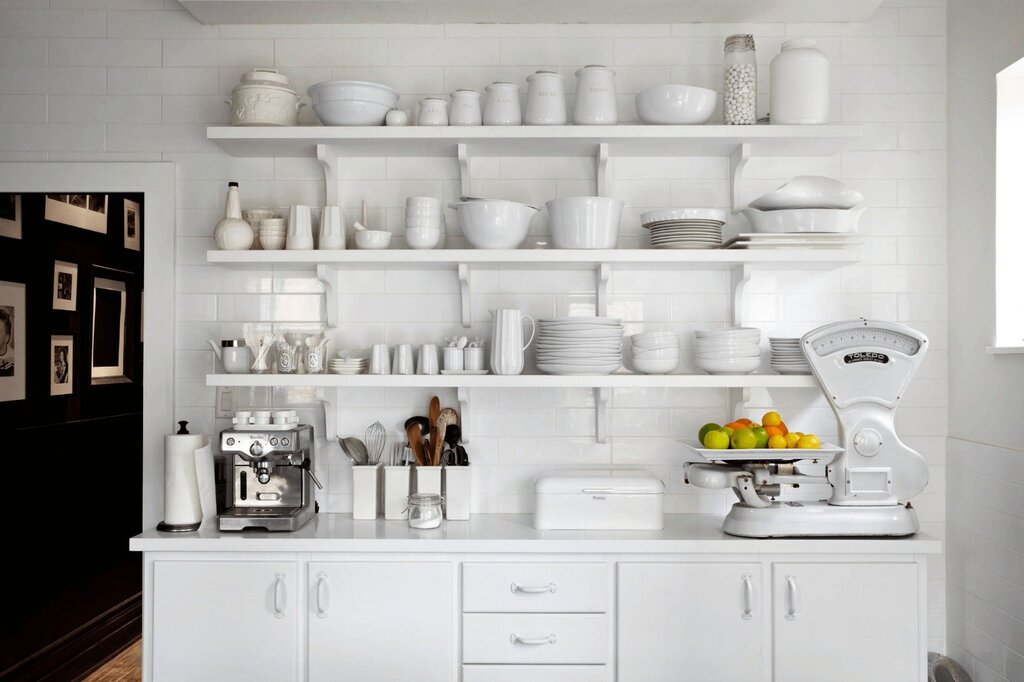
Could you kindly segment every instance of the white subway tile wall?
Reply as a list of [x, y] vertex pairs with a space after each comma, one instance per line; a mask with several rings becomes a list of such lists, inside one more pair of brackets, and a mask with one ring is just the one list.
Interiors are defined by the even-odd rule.
[[[227, 156], [205, 138], [205, 125], [228, 122], [226, 98], [242, 73], [253, 66], [279, 66], [301, 92], [320, 79], [351, 78], [388, 82], [402, 93], [402, 107], [411, 108], [419, 98], [510, 79], [521, 84], [538, 67], [563, 73], [572, 100], [575, 70], [585, 63], [606, 63], [618, 71], [620, 121], [634, 121], [633, 94], [649, 85], [680, 81], [719, 89], [723, 38], [738, 31], [755, 33], [760, 67], [759, 112], [767, 110], [769, 63], [786, 37], [813, 36], [833, 62], [832, 120], [862, 123], [865, 137], [834, 158], [777, 158], [752, 160], [742, 197], [749, 200], [796, 174], [831, 174], [863, 190], [870, 206], [861, 224], [869, 242], [864, 263], [834, 273], [759, 273], [751, 284], [747, 315], [768, 334], [797, 335], [828, 320], [865, 315], [907, 322], [931, 335], [933, 349], [899, 416], [900, 433], [925, 454], [934, 476], [917, 504], [925, 532], [944, 536], [946, 394], [945, 3], [941, 0], [888, 0], [866, 24], [502, 25], [202, 26], [170, 0], [23, 0], [0, 7], [0, 160], [165, 160], [177, 163], [177, 415], [212, 433], [228, 424], [214, 418], [215, 391], [204, 386], [204, 375], [215, 367], [206, 341], [260, 329], [314, 331], [326, 321], [323, 287], [308, 271], [238, 271], [205, 264], [228, 181], [239, 181], [244, 207], [323, 204], [325, 193], [319, 166], [313, 159], [242, 159]], [[477, 513], [530, 511], [533, 477], [547, 466], [642, 465], [666, 479], [669, 512], [724, 512], [731, 496], [692, 489], [681, 482], [684, 457], [677, 443], [707, 421], [724, 419], [728, 408], [725, 390], [617, 390], [611, 397], [608, 444], [594, 443], [594, 396], [590, 390], [473, 390], [472, 401], [473, 508]], [[365, 349], [372, 343], [435, 343], [461, 330], [456, 280], [450, 273], [355, 271], [342, 276], [333, 348]], [[729, 322], [729, 277], [719, 272], [615, 272], [610, 283], [609, 311], [626, 319], [628, 332], [663, 328], [680, 332], [688, 351], [693, 329]], [[638, 214], [667, 206], [728, 206], [728, 161], [718, 158], [650, 159], [615, 158], [611, 165], [611, 193], [626, 201], [621, 247], [647, 246]], [[350, 223], [359, 216], [360, 201], [369, 202], [371, 225], [394, 232], [401, 247], [403, 201], [410, 193], [454, 198], [460, 191], [454, 159], [348, 159], [340, 168], [338, 195]], [[594, 311], [593, 278], [576, 273], [475, 272], [471, 335], [487, 336], [490, 307], [513, 306], [537, 317]], [[552, 197], [594, 192], [593, 166], [582, 159], [502, 158], [475, 161], [476, 192], [541, 204]], [[341, 433], [357, 435], [378, 418], [395, 434], [407, 416], [424, 411], [429, 391], [359, 389], [341, 394], [336, 416]], [[791, 424], [834, 438], [836, 422], [814, 390], [754, 391], [750, 415], [778, 406]], [[345, 512], [351, 508], [349, 465], [334, 444], [320, 440], [318, 466], [329, 487], [321, 494], [322, 510]], [[238, 405], [293, 405], [323, 433], [324, 415], [313, 389], [239, 391]], [[934, 599], [929, 648], [943, 650], [945, 603]], [[980, 543], [971, 576], [988, 575], [1002, 555]], [[943, 595], [943, 558], [932, 561], [930, 594]], [[998, 637], [979, 616], [959, 637]], [[465, 244], [449, 211], [449, 246]], [[1012, 591], [1013, 585], [994, 573], [987, 586]], [[1008, 654], [1000, 670], [1020, 670], [1021, 660]], [[531, 228], [536, 235], [547, 231], [543, 211]], [[455, 406], [455, 391], [445, 390], [441, 402]], [[300, 121], [316, 121], [308, 106]]]

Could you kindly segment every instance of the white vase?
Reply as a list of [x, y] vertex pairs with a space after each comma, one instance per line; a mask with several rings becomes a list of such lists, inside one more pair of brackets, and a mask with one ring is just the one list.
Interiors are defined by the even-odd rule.
[[230, 182], [226, 199], [225, 210], [225, 217], [218, 222], [214, 230], [214, 239], [218, 248], [224, 250], [250, 250], [255, 238], [251, 225], [242, 218], [238, 186], [238, 182]]
[[770, 67], [770, 103], [769, 112], [771, 124], [823, 124], [828, 122], [829, 108], [829, 85], [830, 65], [827, 56], [817, 46], [813, 39], [793, 39], [782, 42], [781, 51], [772, 61]]

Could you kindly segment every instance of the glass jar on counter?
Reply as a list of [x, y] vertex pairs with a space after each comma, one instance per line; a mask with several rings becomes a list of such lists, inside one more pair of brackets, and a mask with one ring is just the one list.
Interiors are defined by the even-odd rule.
[[757, 70], [754, 37], [749, 34], [735, 34], [726, 38], [723, 66], [723, 108], [724, 122], [729, 125], [752, 125], [756, 123], [757, 87]]
[[433, 529], [439, 527], [443, 518], [442, 505], [442, 496], [435, 494], [417, 494], [409, 495], [408, 502], [408, 522], [411, 527], [417, 529]]

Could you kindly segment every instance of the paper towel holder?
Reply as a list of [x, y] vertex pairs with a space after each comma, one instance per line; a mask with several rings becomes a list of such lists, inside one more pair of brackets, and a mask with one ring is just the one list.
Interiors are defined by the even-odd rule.
[[[167, 446], [165, 442], [165, 518], [168, 513], [168, 498], [173, 494], [195, 499], [197, 505], [199, 492], [196, 476], [195, 460], [190, 456], [172, 461], [167, 451]], [[186, 523], [168, 523], [164, 521], [158, 523], [156, 529], [162, 532], [193, 532], [199, 529], [202, 522], [201, 512], [199, 521]], [[190, 436], [187, 427], [188, 421], [178, 421], [179, 429], [173, 436], [167, 436], [168, 440], [177, 436]]]

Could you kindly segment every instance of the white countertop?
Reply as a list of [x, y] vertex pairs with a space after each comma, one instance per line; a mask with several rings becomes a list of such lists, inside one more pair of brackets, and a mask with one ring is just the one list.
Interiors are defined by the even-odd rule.
[[591, 553], [609, 554], [660, 553], [819, 554], [927, 554], [941, 552], [941, 542], [921, 532], [909, 538], [785, 539], [754, 539], [729, 536], [721, 531], [722, 517], [717, 515], [669, 514], [665, 515], [665, 528], [659, 531], [542, 531], [534, 529], [530, 514], [476, 514], [468, 521], [450, 521], [433, 530], [414, 530], [404, 521], [356, 521], [346, 514], [317, 514], [312, 521], [298, 531], [289, 533], [269, 533], [264, 531], [222, 532], [214, 528], [179, 534], [148, 530], [130, 539], [131, 551], [158, 552], [432, 552]]

